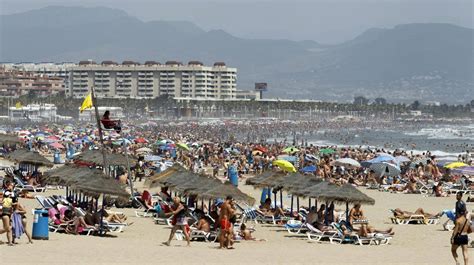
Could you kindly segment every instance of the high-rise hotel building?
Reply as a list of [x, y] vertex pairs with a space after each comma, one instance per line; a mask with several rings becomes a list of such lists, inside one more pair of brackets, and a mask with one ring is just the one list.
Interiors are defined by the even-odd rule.
[[73, 97], [84, 97], [93, 85], [98, 97], [152, 98], [167, 94], [173, 97], [196, 98], [229, 99], [236, 98], [236, 91], [237, 69], [228, 67], [222, 62], [216, 63], [212, 66], [205, 66], [199, 61], [190, 61], [187, 65], [174, 61], [169, 61], [163, 64], [153, 61], [148, 61], [143, 64], [131, 61], [124, 61], [121, 65], [111, 61], [105, 61], [100, 64], [90, 61], [82, 61], [76, 66], [69, 68], [69, 84], [67, 94]]

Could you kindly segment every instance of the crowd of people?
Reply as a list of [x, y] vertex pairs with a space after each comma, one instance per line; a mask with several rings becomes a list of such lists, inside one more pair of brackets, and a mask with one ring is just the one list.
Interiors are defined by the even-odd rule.
[[[114, 153], [127, 153], [138, 161], [132, 167], [135, 181], [140, 182], [153, 172], [161, 172], [169, 166], [166, 162], [181, 164], [195, 173], [205, 173], [221, 179], [257, 175], [273, 168], [275, 160], [288, 160], [298, 171], [337, 184], [351, 184], [355, 186], [374, 187], [386, 191], [412, 193], [419, 193], [428, 186], [430, 194], [437, 197], [449, 196], [449, 185], [463, 183], [465, 189], [472, 189], [469, 176], [455, 173], [443, 166], [448, 162], [461, 162], [468, 166], [473, 165], [470, 149], [449, 161], [431, 151], [420, 152], [362, 146], [320, 146], [309, 143], [305, 140], [305, 134], [319, 130], [320, 122], [247, 122], [235, 121], [220, 124], [199, 124], [195, 123], [130, 125], [113, 123], [105, 133], [105, 144], [108, 151]], [[57, 152], [65, 154], [68, 162], [70, 154], [101, 147], [97, 131], [92, 125], [78, 125], [67, 128], [56, 126], [45, 126], [31, 129], [19, 137], [26, 148], [47, 155]], [[218, 238], [220, 248], [231, 249], [237, 235], [246, 240], [255, 240], [250, 229], [243, 223], [235, 229], [237, 213], [233, 198], [229, 197], [207, 210], [221, 231]], [[3, 228], [0, 233], [7, 233], [8, 244], [12, 244], [20, 232], [28, 229], [17, 229], [19, 224], [26, 228], [25, 210], [18, 202], [11, 183], [5, 181], [2, 203], [2, 216]], [[58, 225], [65, 224], [67, 233], [76, 234], [85, 228], [95, 228], [98, 223], [96, 213], [93, 208], [87, 209], [85, 215], [78, 214], [71, 206], [57, 204], [49, 211], [49, 216]], [[170, 206], [163, 217], [173, 216], [172, 228], [169, 238], [163, 245], [169, 245], [178, 230], [183, 231], [188, 245], [191, 239], [185, 215], [189, 206], [178, 197], [172, 198], [165, 189], [162, 195]], [[334, 205], [320, 205], [319, 209], [313, 207], [308, 209], [307, 221], [321, 231], [331, 229], [327, 223], [338, 222], [338, 215], [334, 213]], [[360, 205], [355, 205], [349, 214], [349, 219], [342, 225], [342, 229], [355, 230], [361, 237], [371, 233], [393, 234], [392, 229], [377, 229], [364, 223], [356, 228], [353, 220], [364, 220], [364, 215]], [[399, 174], [385, 174], [366, 165], [358, 166], [337, 163], [340, 158], [351, 159], [360, 163], [375, 159], [381, 155], [394, 158], [384, 161], [393, 165], [399, 170]], [[453, 254], [456, 259], [455, 250], [466, 245], [462, 236], [467, 233], [466, 216], [456, 207], [455, 228], [453, 234]], [[292, 215], [268, 199], [261, 202], [260, 213], [265, 216], [283, 217]], [[41, 184], [41, 175], [35, 172], [22, 173], [25, 182], [31, 185]], [[395, 209], [393, 214], [400, 216], [419, 214], [429, 217], [440, 215], [426, 213], [422, 208], [412, 212]], [[211, 231], [209, 219], [204, 215], [198, 215], [197, 228], [203, 231]], [[111, 221], [126, 222], [126, 217], [111, 213], [105, 216]], [[124, 184], [130, 181], [124, 168], [117, 178]], [[2, 153], [12, 152], [15, 146], [3, 145]], [[62, 148], [54, 148], [50, 145], [53, 138], [62, 144]], [[340, 124], [328, 123], [333, 129], [342, 128]], [[145, 205], [150, 208], [156, 208], [145, 198]], [[20, 217], [20, 222], [16, 221], [15, 213]], [[362, 121], [358, 126], [367, 126]], [[149, 159], [150, 155], [160, 159]], [[25, 233], [31, 242], [31, 235]], [[111, 119], [106, 114], [103, 119]], [[142, 148], [150, 149], [143, 153]]]

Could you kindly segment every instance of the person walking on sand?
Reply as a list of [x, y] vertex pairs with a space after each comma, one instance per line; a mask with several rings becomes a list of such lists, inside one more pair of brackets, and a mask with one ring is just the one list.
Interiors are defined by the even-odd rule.
[[468, 234], [472, 232], [471, 230], [470, 221], [466, 217], [465, 212], [464, 215], [459, 215], [455, 222], [455, 227], [454, 227], [451, 239], [451, 246], [452, 244], [451, 250], [453, 257], [457, 265], [459, 265], [457, 250], [460, 246], [463, 254], [464, 261], [464, 265], [468, 265], [468, 240], [469, 242]]
[[174, 203], [173, 210], [165, 214], [168, 216], [174, 216], [172, 221], [173, 227], [172, 227], [168, 241], [162, 243], [165, 244], [163, 245], [169, 246], [177, 230], [180, 229], [182, 230], [187, 242], [187, 246], [190, 246], [190, 238], [187, 226], [186, 215], [186, 208], [182, 202], [181, 204], [181, 201], [179, 197], [174, 197], [173, 201]]
[[230, 220], [234, 217], [234, 210], [232, 207], [232, 200], [233, 200], [231, 196], [227, 196], [225, 202], [221, 206], [219, 218], [220, 231], [219, 238], [220, 247], [218, 248], [222, 249], [225, 247], [229, 249], [233, 249], [233, 229], [232, 224]]

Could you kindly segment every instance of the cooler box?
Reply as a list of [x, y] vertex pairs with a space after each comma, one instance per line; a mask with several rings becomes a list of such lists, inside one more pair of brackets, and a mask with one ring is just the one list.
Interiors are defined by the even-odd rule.
[[32, 234], [32, 238], [36, 240], [48, 240], [49, 238], [48, 211], [47, 211], [43, 209], [36, 209], [34, 212], [33, 229]]

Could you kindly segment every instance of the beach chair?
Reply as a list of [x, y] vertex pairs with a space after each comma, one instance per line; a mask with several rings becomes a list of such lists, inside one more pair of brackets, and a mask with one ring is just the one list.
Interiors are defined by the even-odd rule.
[[42, 208], [48, 210], [46, 209], [53, 208], [54, 203], [51, 202], [48, 198], [41, 195], [35, 195], [35, 198]]
[[289, 234], [300, 234], [307, 231], [306, 223], [298, 220], [289, 220], [284, 226], [286, 230], [287, 230]]
[[154, 217], [156, 213], [156, 210], [152, 208], [151, 209], [147, 209], [147, 207], [143, 201], [138, 197], [134, 197], [133, 199], [135, 203], [141, 207], [137, 210], [135, 210], [135, 213], [136, 217]]
[[46, 187], [42, 187], [29, 185], [24, 182], [23, 180], [16, 176], [15, 175], [14, 179], [16, 183], [20, 188], [20, 189], [25, 190], [32, 192], [42, 192], [46, 191]]
[[[398, 217], [394, 216], [390, 218], [392, 222], [392, 223], [400, 225], [417, 224], [435, 225], [439, 223], [439, 216], [438, 218], [434, 217], [425, 217], [424, 215], [418, 214], [414, 214], [407, 217], [406, 218]], [[395, 211], [391, 210], [392, 214]]]
[[190, 240], [195, 241], [215, 242], [217, 240], [218, 236], [218, 235], [217, 231], [213, 231], [207, 232], [200, 230], [195, 229], [197, 228], [191, 227], [190, 234]]
[[336, 230], [332, 231], [324, 231], [324, 232], [318, 229], [310, 224], [306, 224], [305, 226], [308, 230], [308, 232], [306, 232], [307, 237], [309, 241], [317, 242], [321, 242], [323, 239], [327, 239], [328, 240], [332, 243], [332, 239], [331, 238], [335, 237], [339, 234], [338, 233]]

